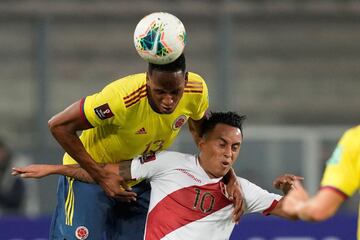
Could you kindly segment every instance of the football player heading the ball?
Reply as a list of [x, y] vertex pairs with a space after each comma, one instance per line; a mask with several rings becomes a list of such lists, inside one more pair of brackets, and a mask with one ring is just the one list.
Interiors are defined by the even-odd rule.
[[[109, 84], [99, 92], [81, 99], [71, 105], [50, 119], [48, 124], [52, 134], [66, 152], [63, 158], [63, 164], [78, 164], [87, 171], [97, 184], [89, 184], [62, 176], [59, 179], [57, 198], [58, 203], [54, 213], [50, 231], [50, 239], [72, 239], [81, 232], [83, 236], [86, 232], [90, 239], [101, 239], [106, 235], [107, 239], [114, 239], [115, 232], [122, 239], [142, 239], [148, 205], [148, 200], [150, 188], [148, 183], [142, 181], [128, 183], [118, 174], [111, 173], [102, 167], [102, 163], [115, 163], [142, 155], [146, 156], [168, 148], [173, 142], [184, 123], [189, 119], [189, 128], [196, 142], [199, 140], [198, 127], [205, 115], [208, 105], [208, 92], [206, 84], [202, 77], [194, 73], [186, 71], [185, 57], [182, 53], [177, 59], [167, 64], [160, 65], [149, 63], [147, 72], [135, 74], [124, 77]], [[230, 170], [229, 179], [229, 194], [234, 197], [235, 208], [234, 215], [238, 220], [241, 208], [241, 194], [234, 173]], [[76, 134], [82, 130], [80, 137]]]

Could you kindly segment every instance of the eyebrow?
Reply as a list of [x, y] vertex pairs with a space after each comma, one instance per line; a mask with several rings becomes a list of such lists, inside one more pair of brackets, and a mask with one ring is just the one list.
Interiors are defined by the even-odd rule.
[[[229, 142], [224, 139], [225, 138], [220, 137], [219, 139], [226, 143], [227, 143]], [[241, 145], [241, 142], [237, 142], [233, 144], [231, 145]]]

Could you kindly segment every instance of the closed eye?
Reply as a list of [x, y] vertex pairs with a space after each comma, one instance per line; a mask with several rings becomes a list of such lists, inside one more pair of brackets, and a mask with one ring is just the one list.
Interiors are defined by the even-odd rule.
[[175, 89], [177, 90], [171, 91], [172, 96], [173, 95], [177, 95], [182, 91], [179, 89]]
[[238, 146], [233, 146], [232, 145], [231, 150], [234, 152], [238, 151], [240, 147]]
[[227, 142], [225, 140], [221, 139], [219, 139], [219, 146], [223, 148], [226, 146]]
[[237, 144], [232, 146], [232, 151], [235, 152], [239, 150], [240, 149], [240, 145]]
[[153, 91], [157, 94], [165, 94], [165, 91], [157, 89]]

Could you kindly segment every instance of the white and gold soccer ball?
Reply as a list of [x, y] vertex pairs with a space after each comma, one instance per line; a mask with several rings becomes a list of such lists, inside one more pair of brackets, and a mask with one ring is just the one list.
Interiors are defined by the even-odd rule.
[[139, 55], [148, 62], [161, 65], [170, 63], [178, 58], [183, 52], [186, 42], [186, 32], [183, 23], [175, 16], [169, 13], [163, 12], [155, 12], [144, 17], [137, 25], [134, 32], [134, 45]]

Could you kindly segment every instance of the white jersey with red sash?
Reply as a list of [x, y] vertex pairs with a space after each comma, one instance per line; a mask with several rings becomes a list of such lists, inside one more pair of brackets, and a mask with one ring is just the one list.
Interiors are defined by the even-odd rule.
[[[139, 158], [132, 161], [131, 172], [133, 178], [146, 178], [150, 179], [152, 189], [144, 239], [148, 240], [167, 239], [195, 239], [199, 240], [204, 239], [229, 239], [234, 224], [231, 220], [233, 208], [232, 202], [227, 199], [221, 178], [211, 179], [199, 164], [197, 156], [175, 152], [165, 151], [151, 157], [143, 158]], [[260, 212], [266, 214], [274, 207], [281, 196], [276, 194], [270, 193], [245, 179], [238, 178], [242, 188], [245, 201], [245, 213]]]

